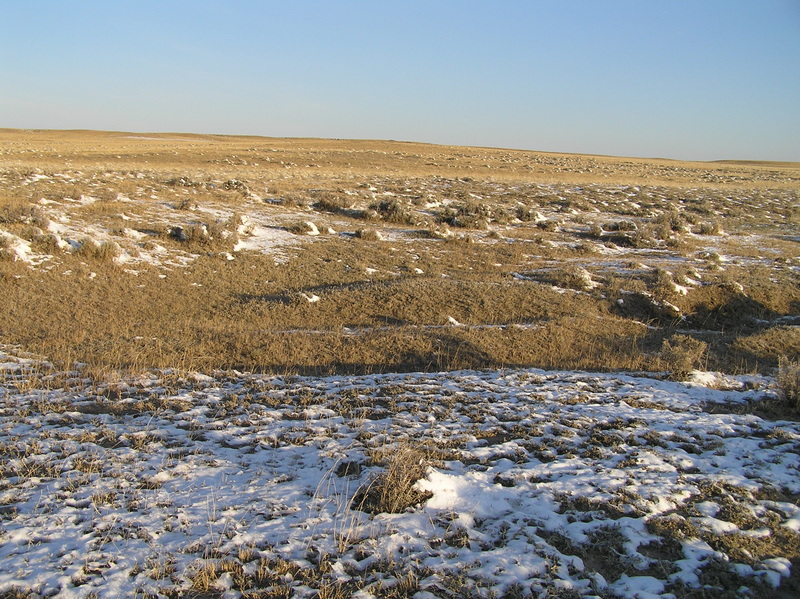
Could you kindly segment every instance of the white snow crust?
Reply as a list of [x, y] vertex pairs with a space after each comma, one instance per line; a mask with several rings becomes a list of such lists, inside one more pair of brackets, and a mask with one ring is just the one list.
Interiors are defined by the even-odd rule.
[[[418, 572], [419, 597], [445, 597], [448, 581], [458, 576], [478, 596], [499, 596], [515, 588], [524, 596], [543, 597], [552, 589], [573, 589], [586, 597], [607, 593], [630, 598], [661, 597], [677, 581], [696, 587], [703, 569], [722, 556], [706, 541], [714, 535], [771, 534], [769, 530], [743, 531], [720, 509], [730, 494], [755, 515], [773, 514], [784, 528], [798, 531], [800, 507], [758, 491], [770, 488], [785, 494], [800, 494], [800, 424], [765, 420], [754, 415], [704, 411], [705, 404], [734, 405], [755, 400], [754, 391], [722, 391], [702, 385], [714, 378], [698, 375], [688, 384], [625, 375], [517, 370], [313, 377], [161, 372], [99, 384], [74, 373], [55, 373], [45, 363], [7, 347], [0, 352], [0, 448], [4, 456], [0, 504], [0, 592], [17, 588], [55, 597], [175, 596], [190, 591], [193, 575], [202, 564], [248, 549], [262, 559], [281, 558], [306, 567], [326, 555], [335, 579], [381, 578], [374, 564], [390, 562]], [[351, 508], [353, 495], [383, 470], [369, 455], [408, 443], [435, 449], [435, 458], [417, 487], [428, 499], [402, 513], [371, 515]], [[655, 518], [673, 518], [680, 512], [699, 532], [683, 539], [669, 568], [643, 548], [660, 539], [647, 526]], [[750, 587], [778, 584], [792, 569], [787, 559], [732, 563]], [[616, 577], [593, 566], [591, 544], [613, 532], [625, 571]], [[315, 591], [289, 575], [288, 583], [297, 597], [313, 597]], [[216, 582], [225, 597], [241, 597], [226, 574]], [[173, 574], [157, 579], [153, 564], [169, 562]], [[342, 463], [360, 464], [357, 474], [337, 475]]]

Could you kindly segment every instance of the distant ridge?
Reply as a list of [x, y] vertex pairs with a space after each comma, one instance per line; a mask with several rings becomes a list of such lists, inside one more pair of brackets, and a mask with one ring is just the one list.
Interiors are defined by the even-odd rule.
[[725, 164], [745, 166], [762, 166], [769, 167], [792, 168], [800, 168], [800, 162], [782, 161], [745, 160], [714, 160], [716, 161], [708, 161], [716, 164]]

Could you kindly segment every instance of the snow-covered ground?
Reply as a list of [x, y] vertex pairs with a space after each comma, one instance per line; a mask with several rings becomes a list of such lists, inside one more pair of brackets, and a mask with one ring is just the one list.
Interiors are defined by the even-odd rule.
[[[0, 451], [4, 476], [0, 481], [0, 593], [14, 589], [43, 596], [86, 597], [269, 596], [332, 596], [331, 589], [359, 597], [631, 597], [684, 596], [699, 587], [759, 596], [797, 576], [790, 566], [800, 538], [800, 423], [764, 420], [744, 408], [770, 394], [770, 379], [698, 374], [687, 384], [618, 374], [513, 370], [309, 378], [220, 373], [213, 376], [169, 371], [97, 383], [78, 373], [61, 373], [11, 347], [0, 350]], [[415, 482], [420, 502], [400, 513], [365, 513], [352, 500], [411, 447], [427, 457], [423, 478]]]

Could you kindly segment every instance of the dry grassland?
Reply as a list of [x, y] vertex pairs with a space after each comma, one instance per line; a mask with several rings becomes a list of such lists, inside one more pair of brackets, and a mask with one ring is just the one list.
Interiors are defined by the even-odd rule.
[[653, 371], [680, 376], [697, 367], [734, 373], [763, 372], [800, 357], [800, 201], [800, 163], [697, 163], [388, 142], [158, 134], [0, 130], [0, 339], [67, 364], [81, 362], [98, 374], [161, 367], [315, 373], [484, 368], [512, 365], [567, 369]]
[[632, 597], [789, 599], [800, 589], [800, 487], [797, 483], [800, 399], [800, 163], [695, 163], [386, 142], [153, 134], [0, 130], [0, 555], [0, 598], [83, 597], [379, 597], [618, 599]]

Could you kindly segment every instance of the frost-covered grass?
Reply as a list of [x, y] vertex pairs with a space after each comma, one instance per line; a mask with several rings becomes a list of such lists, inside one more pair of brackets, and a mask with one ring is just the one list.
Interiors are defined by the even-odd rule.
[[77, 372], [63, 373], [8, 347], [0, 357], [0, 453], [4, 457], [0, 485], [0, 592], [67, 597], [297, 596], [424, 597], [628, 597], [773, 596], [777, 587], [786, 597], [797, 592], [800, 551], [800, 424], [748, 415], [775, 394], [771, 379], [694, 373], [694, 382], [680, 383], [627, 376], [529, 370], [470, 371], [310, 378], [221, 373], [211, 376], [175, 371], [97, 382]]

